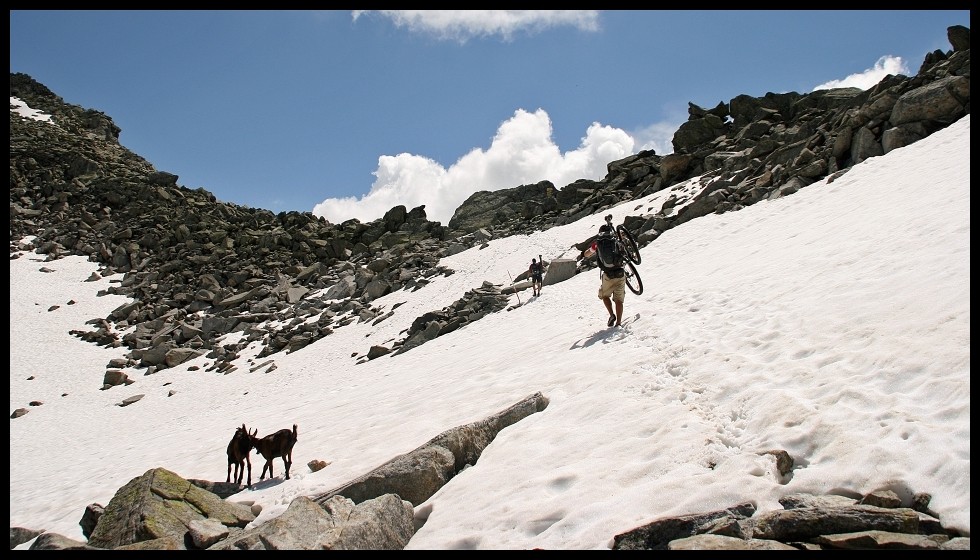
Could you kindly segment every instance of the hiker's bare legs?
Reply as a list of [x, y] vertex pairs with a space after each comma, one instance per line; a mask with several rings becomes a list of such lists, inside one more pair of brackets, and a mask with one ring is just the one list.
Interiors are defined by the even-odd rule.
[[[602, 299], [603, 303], [605, 306], [609, 315], [614, 316], [612, 303], [611, 298], [607, 297]], [[617, 301], [617, 306], [621, 311], [622, 307], [622, 303]]]
[[616, 301], [616, 315], [617, 319], [616, 322], [616, 326], [620, 326], [621, 324], [623, 313], [623, 305], [624, 305], [622, 301]]

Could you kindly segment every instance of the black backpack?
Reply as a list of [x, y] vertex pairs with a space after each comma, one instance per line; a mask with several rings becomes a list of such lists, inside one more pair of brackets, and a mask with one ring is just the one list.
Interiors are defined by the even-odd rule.
[[604, 268], [618, 268], [623, 266], [623, 256], [618, 252], [615, 240], [610, 234], [602, 234], [596, 239], [597, 253], [599, 261]]

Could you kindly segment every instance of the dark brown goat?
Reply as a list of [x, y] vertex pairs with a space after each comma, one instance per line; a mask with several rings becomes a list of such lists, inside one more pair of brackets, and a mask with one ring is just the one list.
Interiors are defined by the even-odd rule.
[[250, 435], [251, 444], [266, 460], [260, 479], [263, 481], [267, 468], [271, 479], [273, 475], [273, 459], [282, 457], [285, 467], [285, 479], [290, 479], [289, 473], [292, 462], [292, 449], [297, 440], [298, 434], [297, 424], [293, 424], [293, 430], [283, 429], [259, 439], [254, 434]]
[[241, 427], [237, 428], [234, 435], [227, 448], [228, 462], [228, 474], [225, 482], [230, 483], [232, 479], [232, 467], [234, 464], [234, 471], [235, 483], [240, 486], [245, 473], [246, 462], [248, 471], [247, 486], [251, 488], [251, 464], [249, 456], [252, 448], [252, 439], [257, 433], [257, 429], [250, 434], [243, 422]]

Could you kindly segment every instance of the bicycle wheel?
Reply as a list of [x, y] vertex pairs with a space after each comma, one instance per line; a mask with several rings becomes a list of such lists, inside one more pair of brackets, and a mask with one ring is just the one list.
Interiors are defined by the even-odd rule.
[[628, 229], [624, 225], [620, 224], [616, 229], [617, 234], [625, 251], [627, 257], [633, 264], [641, 264], [641, 257], [639, 252], [638, 245], [634, 237]]
[[643, 286], [642, 281], [633, 263], [628, 260], [624, 262], [625, 282], [630, 291], [637, 295], [641, 295], [643, 291]]

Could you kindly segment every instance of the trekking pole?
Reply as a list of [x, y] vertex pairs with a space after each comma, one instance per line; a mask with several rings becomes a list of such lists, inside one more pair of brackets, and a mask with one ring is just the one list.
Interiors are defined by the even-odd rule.
[[[518, 300], [518, 304], [521, 305], [519, 294], [519, 293], [515, 286], [515, 296], [516, 294]], [[514, 283], [514, 282], [513, 278], [508, 269], [508, 274], [511, 279], [512, 283], [512, 287]]]
[[540, 288], [543, 287], [543, 277], [544, 271], [542, 255], [540, 254], [539, 253], [538, 261], [540, 268], [542, 277], [541, 284], [538, 288], [539, 294], [540, 296]]

